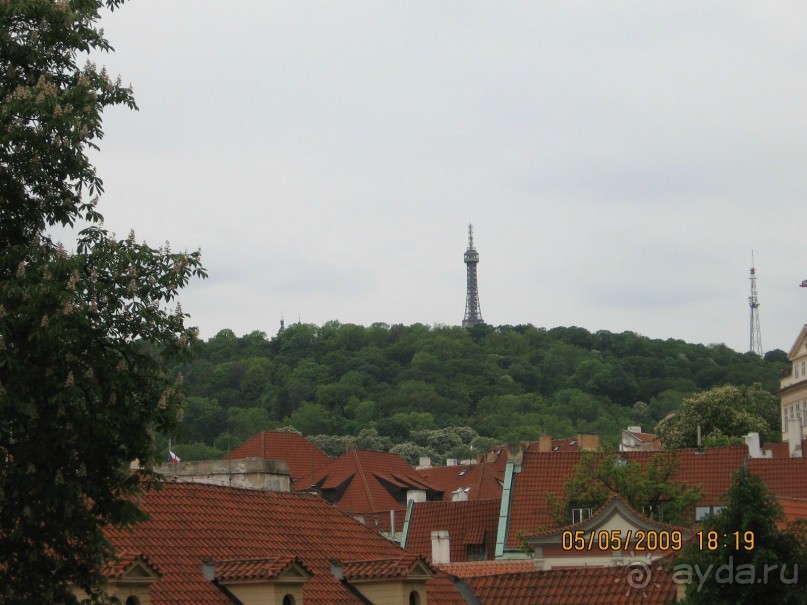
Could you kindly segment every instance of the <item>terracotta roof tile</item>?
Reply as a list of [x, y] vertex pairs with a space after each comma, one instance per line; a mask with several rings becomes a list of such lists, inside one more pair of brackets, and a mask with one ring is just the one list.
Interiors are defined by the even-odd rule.
[[445, 501], [414, 503], [412, 510], [406, 544], [406, 549], [432, 560], [431, 531], [447, 530], [449, 534], [449, 542], [450, 558], [452, 562], [467, 560], [467, 546], [485, 543], [487, 559], [493, 559], [494, 555], [500, 505], [500, 500], [474, 500], [462, 502]]
[[426, 481], [436, 489], [443, 491], [445, 500], [451, 500], [451, 493], [461, 489], [467, 489], [468, 500], [485, 499], [501, 499], [502, 483], [504, 476], [504, 465], [495, 463], [480, 463], [469, 465], [432, 467], [417, 471]]
[[399, 578], [408, 576], [415, 564], [419, 561], [428, 568], [428, 565], [423, 558], [413, 554], [408, 554], [395, 558], [342, 562], [344, 577], [349, 580], [387, 578]]
[[[202, 564], [204, 560], [225, 561], [233, 559], [267, 561], [288, 555], [298, 558], [311, 573], [311, 578], [304, 586], [305, 602], [310, 605], [343, 605], [359, 603], [357, 598], [332, 575], [330, 567], [332, 559], [347, 561], [402, 558], [408, 554], [399, 546], [357, 523], [325, 501], [307, 494], [269, 492], [189, 483], [165, 484], [160, 491], [148, 491], [141, 496], [140, 506], [150, 519], [130, 530], [108, 530], [108, 537], [120, 553], [143, 553], [163, 575], [151, 588], [152, 605], [196, 605], [231, 604], [225, 595], [202, 575]], [[251, 565], [244, 564], [244, 569], [253, 574]]]
[[532, 571], [536, 571], [536, 565], [534, 559], [498, 559], [500, 560], [476, 561], [466, 561], [437, 564], [433, 564], [434, 567], [456, 577], [463, 578], [479, 577], [491, 575], [498, 575], [510, 573], [518, 573]]
[[780, 497], [778, 500], [783, 510], [785, 518], [785, 523], [781, 526], [786, 526], [791, 523], [798, 520], [807, 520], [807, 499], [796, 498]]
[[425, 490], [431, 498], [442, 497], [442, 493], [435, 489], [397, 454], [363, 450], [352, 450], [335, 459], [296, 482], [295, 489], [308, 490], [314, 487], [322, 490], [324, 498], [351, 515], [364, 515], [368, 513], [387, 513], [391, 510], [404, 512], [406, 505], [406, 491], [411, 490]]
[[437, 570], [434, 577], [427, 582], [427, 598], [429, 604], [436, 605], [467, 605], [467, 602], [457, 589], [449, 576], [444, 572]]
[[[789, 443], [788, 439], [781, 442], [777, 442], [765, 443], [762, 449], [770, 451], [773, 458], [790, 458]], [[807, 453], [807, 439], [801, 440], [801, 451]]]
[[643, 588], [632, 588], [627, 581], [632, 567], [591, 567], [493, 575], [471, 578], [467, 580], [481, 602], [487, 605], [505, 605], [527, 603], [539, 603], [543, 605], [589, 605], [595, 601], [598, 605], [628, 605], [633, 603], [647, 605], [663, 605], [675, 601], [677, 587], [670, 574], [665, 571], [663, 565], [652, 565], [652, 580]]
[[330, 458], [305, 438], [295, 433], [281, 432], [260, 432], [224, 457], [225, 460], [232, 460], [256, 457], [267, 459], [285, 461], [289, 467], [292, 481], [296, 480], [329, 462]]
[[152, 570], [155, 574], [160, 575], [160, 568], [144, 554], [140, 552], [128, 551], [119, 551], [117, 554], [117, 560], [106, 567], [103, 571], [103, 576], [110, 579], [119, 578], [126, 574], [129, 569], [138, 562], [141, 562]]
[[748, 460], [748, 467], [751, 472], [761, 477], [765, 482], [769, 489], [779, 497], [800, 498], [807, 498], [807, 458], [775, 458], [769, 459], [757, 458]]
[[278, 576], [291, 565], [295, 563], [301, 566], [311, 575], [311, 572], [299, 558], [287, 554], [282, 556], [270, 558], [238, 559], [229, 559], [216, 562], [215, 576], [217, 580], [226, 581], [250, 579], [270, 579]]
[[[508, 546], [517, 548], [520, 543], [517, 533], [532, 534], [555, 526], [548, 500], [548, 494], [558, 497], [562, 496], [565, 481], [573, 475], [574, 469], [581, 456], [581, 452], [525, 452], [522, 472], [515, 475], [510, 516]], [[621, 454], [629, 461], [646, 464], [656, 456], [675, 456], [678, 460], [676, 479], [693, 486], [700, 486], [704, 495], [698, 504], [713, 505], [721, 503], [730, 483], [731, 474], [742, 465], [748, 455], [745, 445], [717, 448], [673, 450], [660, 452], [648, 451], [625, 452]]]

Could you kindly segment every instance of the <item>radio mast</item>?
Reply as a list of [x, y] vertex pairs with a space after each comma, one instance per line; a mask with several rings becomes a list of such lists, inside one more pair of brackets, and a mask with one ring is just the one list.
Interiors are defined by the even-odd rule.
[[749, 351], [755, 353], [761, 357], [763, 356], [759, 315], [759, 304], [756, 283], [757, 280], [753, 252], [752, 250], [752, 266], [750, 269], [750, 276], [751, 292], [749, 297], [750, 315], [750, 346]]

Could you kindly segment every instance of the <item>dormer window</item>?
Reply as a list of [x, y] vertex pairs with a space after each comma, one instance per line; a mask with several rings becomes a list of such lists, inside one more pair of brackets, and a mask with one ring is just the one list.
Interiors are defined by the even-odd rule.
[[663, 508], [659, 505], [646, 505], [642, 507], [642, 513], [646, 516], [658, 520], [663, 521]]
[[577, 508], [572, 508], [571, 512], [572, 514], [572, 523], [574, 524], [582, 521], [592, 516], [592, 508], [588, 507], [579, 507]]

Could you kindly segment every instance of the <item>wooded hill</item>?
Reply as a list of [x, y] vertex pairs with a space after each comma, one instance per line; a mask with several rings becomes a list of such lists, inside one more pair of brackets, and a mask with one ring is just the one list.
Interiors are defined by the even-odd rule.
[[780, 374], [787, 364], [786, 353], [775, 349], [761, 358], [751, 353], [739, 353], [721, 344], [705, 346], [672, 339], [653, 340], [634, 333], [590, 332], [580, 327], [537, 328], [530, 325], [464, 328], [443, 326], [374, 324], [368, 327], [331, 321], [323, 325], [293, 324], [272, 339], [259, 330], [238, 338], [230, 329], [195, 344], [197, 359], [181, 369], [188, 393], [177, 451], [187, 459], [219, 456], [256, 432], [290, 425], [305, 435], [351, 436], [314, 439], [332, 453], [350, 445], [388, 449], [395, 444], [408, 444], [395, 449], [412, 457], [431, 443], [430, 452], [444, 457], [459, 439], [467, 452], [477, 433], [476, 450], [488, 443], [535, 439], [544, 432], [562, 438], [582, 432], [599, 434], [604, 444], [615, 446], [621, 429], [636, 424], [649, 431], [689, 394], [725, 384], [746, 385], [758, 383], [773, 393], [778, 387]]

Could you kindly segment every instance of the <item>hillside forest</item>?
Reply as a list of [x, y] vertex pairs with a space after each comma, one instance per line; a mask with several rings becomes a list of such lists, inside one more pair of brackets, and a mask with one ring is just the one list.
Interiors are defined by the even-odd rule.
[[622, 427], [638, 426], [649, 432], [687, 396], [722, 385], [759, 385], [774, 393], [788, 358], [782, 350], [770, 351], [762, 358], [752, 353], [739, 353], [722, 344], [700, 345], [673, 339], [652, 339], [633, 333], [590, 332], [580, 327], [537, 328], [531, 325], [493, 327], [482, 324], [469, 330], [452, 326], [374, 324], [368, 327], [330, 321], [321, 326], [295, 323], [271, 338], [259, 330], [240, 337], [225, 329], [208, 340], [195, 342], [195, 361], [173, 370], [182, 373], [187, 392], [180, 432], [172, 437], [174, 451], [186, 460], [220, 457], [260, 430], [298, 430], [332, 456], [354, 447], [393, 451], [412, 461], [424, 454], [439, 462], [448, 457], [469, 458], [493, 444], [537, 439], [543, 433], [558, 438], [584, 433], [597, 433], [606, 447], [616, 447]]

